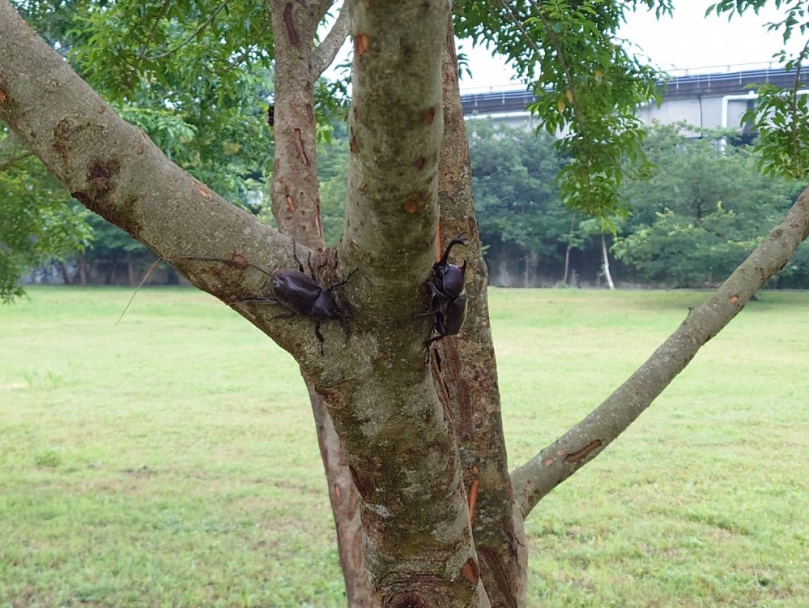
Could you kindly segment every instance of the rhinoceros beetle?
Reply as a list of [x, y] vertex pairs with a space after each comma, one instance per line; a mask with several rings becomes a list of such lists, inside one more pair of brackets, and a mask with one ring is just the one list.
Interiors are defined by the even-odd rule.
[[235, 300], [239, 302], [254, 301], [280, 305], [291, 311], [274, 316], [270, 320], [300, 316], [315, 319], [315, 333], [321, 345], [321, 354], [323, 354], [324, 339], [320, 330], [320, 323], [325, 320], [336, 319], [345, 328], [349, 313], [339, 306], [332, 293], [337, 288], [346, 284], [357, 270], [352, 271], [345, 279], [326, 288], [322, 288], [315, 278], [315, 273], [311, 263], [311, 252], [307, 263], [312, 276], [306, 274], [293, 243], [293, 254], [299, 266], [299, 270], [287, 269], [277, 269], [271, 273], [264, 269], [243, 259], [235, 259], [229, 260], [218, 258], [188, 257], [184, 259], [204, 261], [216, 261], [242, 269], [252, 267], [271, 278], [271, 295]]
[[426, 343], [427, 346], [448, 336], [457, 335], [460, 331], [466, 318], [467, 304], [467, 296], [464, 285], [467, 263], [465, 259], [463, 266], [459, 266], [449, 263], [449, 255], [453, 246], [457, 244], [467, 246], [466, 241], [462, 238], [465, 233], [461, 233], [449, 243], [442, 257], [433, 267], [433, 275], [427, 280], [427, 285], [432, 293], [432, 311], [416, 316], [434, 316], [433, 331], [438, 335], [430, 338]]

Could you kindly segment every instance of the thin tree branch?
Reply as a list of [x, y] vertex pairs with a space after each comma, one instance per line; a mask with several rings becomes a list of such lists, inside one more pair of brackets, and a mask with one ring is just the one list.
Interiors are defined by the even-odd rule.
[[14, 156], [13, 156], [0, 160], [0, 172], [5, 170], [19, 161], [34, 155], [31, 151], [27, 151]]
[[176, 52], [186, 45], [205, 29], [225, 7], [229, 2], [231, 0], [223, 0], [223, 2], [213, 10], [211, 14], [195, 31], [174, 47], [162, 53], [146, 57], [147, 60], [152, 61], [164, 58]]
[[158, 25], [170, 6], [171, 0], [165, 0], [158, 15], [155, 19], [145, 42], [141, 45], [136, 62], [133, 68], [133, 73], [136, 77], [141, 61], [145, 58], [146, 51], [149, 45], [152, 41]]
[[705, 303], [690, 311], [684, 322], [627, 381], [582, 421], [512, 474], [515, 496], [525, 517], [540, 500], [559, 484], [597, 456], [635, 420], [688, 364], [702, 346], [722, 329], [738, 314], [753, 295], [770, 277], [781, 269], [798, 246], [809, 234], [809, 188], [806, 188], [784, 219]]
[[310, 68], [311, 78], [313, 82], [317, 80], [327, 68], [331, 65], [344, 42], [349, 32], [350, 24], [348, 4], [348, 0], [344, 0], [337, 18], [331, 28], [329, 32], [323, 40], [313, 51], [310, 60]]

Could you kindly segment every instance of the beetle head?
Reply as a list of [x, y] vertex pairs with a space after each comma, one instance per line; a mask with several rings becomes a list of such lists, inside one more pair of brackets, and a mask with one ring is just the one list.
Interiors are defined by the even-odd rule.
[[465, 260], [462, 267], [451, 264], [446, 264], [437, 268], [436, 273], [438, 280], [444, 293], [448, 296], [454, 298], [459, 297], [464, 290], [465, 274], [467, 263]]

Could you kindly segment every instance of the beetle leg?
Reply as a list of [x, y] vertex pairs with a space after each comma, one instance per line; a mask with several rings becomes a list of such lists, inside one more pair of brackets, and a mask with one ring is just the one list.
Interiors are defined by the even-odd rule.
[[273, 321], [277, 319], [281, 319], [290, 318], [298, 316], [300, 316], [295, 313], [289, 312], [291, 313], [282, 313], [278, 315], [272, 317], [267, 321]]
[[337, 283], [329, 287], [326, 291], [330, 293], [330, 292], [336, 288], [347, 284], [350, 279], [359, 269], [358, 267], [349, 273], [349, 274], [344, 280]]
[[294, 259], [298, 265], [299, 269], [299, 271], [303, 273], [304, 272], [304, 268], [302, 263], [298, 257], [297, 252], [297, 245], [294, 239], [292, 240], [293, 244], [293, 255]]
[[254, 264], [244, 261], [238, 261], [230, 259], [188, 256], [182, 256], [175, 259], [180, 259], [197, 261], [220, 262], [229, 266], [242, 270], [246, 267], [251, 267], [261, 272], [267, 276], [272, 278], [272, 274], [266, 270]]
[[264, 297], [260, 297], [248, 298], [234, 300], [230, 305], [246, 302], [258, 302], [267, 303], [271, 305], [278, 305], [279, 303], [276, 299], [268, 296]]

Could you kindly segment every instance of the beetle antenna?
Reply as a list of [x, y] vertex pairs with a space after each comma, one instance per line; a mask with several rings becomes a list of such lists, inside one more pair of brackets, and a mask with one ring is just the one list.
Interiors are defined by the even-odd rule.
[[448, 261], [450, 252], [453, 246], [457, 244], [467, 246], [466, 240], [462, 238], [465, 233], [463, 232], [458, 235], [458, 236], [451, 240], [446, 249], [441, 259], [438, 263], [438, 265], [446, 265]]

